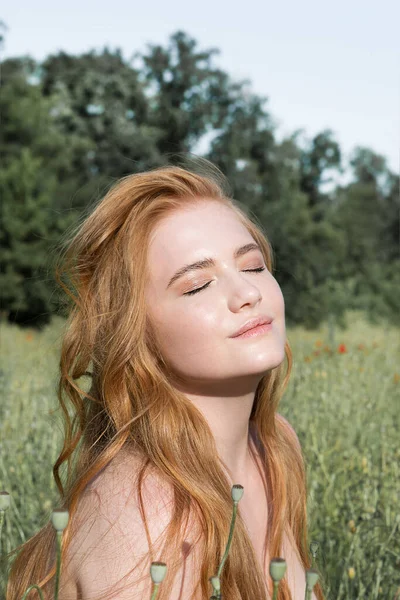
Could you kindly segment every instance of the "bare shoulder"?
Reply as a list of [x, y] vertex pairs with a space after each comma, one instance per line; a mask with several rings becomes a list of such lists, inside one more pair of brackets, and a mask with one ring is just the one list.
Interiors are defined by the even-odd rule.
[[297, 445], [298, 448], [301, 452], [301, 445], [298, 437], [293, 427], [285, 417], [278, 413], [276, 413], [276, 417], [278, 420], [284, 427], [289, 434], [292, 439], [294, 440]]
[[[118, 511], [123, 508], [136, 508], [138, 501], [137, 493], [139, 472], [145, 465], [145, 461], [124, 447], [103, 470], [91, 481], [86, 490], [85, 498], [94, 501], [98, 501], [102, 506], [107, 508], [107, 513]], [[159, 508], [171, 502], [173, 495], [172, 487], [163, 480], [150, 465], [147, 465], [142, 482], [143, 500], [146, 506], [150, 509]]]
[[[150, 547], [140, 508], [138, 493], [138, 473], [145, 462], [122, 450], [98, 475], [88, 486], [78, 504], [74, 519], [73, 533], [68, 551], [68, 574], [70, 587], [72, 578], [76, 584], [77, 596], [60, 596], [60, 600], [110, 599], [114, 597], [120, 600], [150, 597], [152, 586], [150, 575], [150, 560], [167, 562], [158, 554], [173, 513], [173, 490], [150, 468], [146, 471], [142, 486], [143, 507], [148, 525], [148, 532], [155, 554], [151, 560], [148, 556]], [[176, 587], [174, 597], [179, 598]]]
[[[142, 519], [139, 509], [140, 505], [138, 491], [138, 474], [144, 462], [123, 449], [88, 485], [78, 504], [75, 523], [75, 539], [82, 538], [86, 541], [91, 538], [98, 543], [101, 534], [107, 535], [106, 530], [114, 531], [112, 537], [123, 534], [126, 538], [127, 531], [134, 531], [137, 535], [142, 527]], [[154, 535], [161, 533], [156, 523], [162, 523], [165, 518], [170, 515], [172, 499], [172, 489], [163, 483], [159, 477], [152, 470], [148, 468], [142, 482], [142, 497], [146, 518], [151, 521], [152, 529], [152, 539], [154, 543]], [[143, 536], [138, 536], [142, 541], [140, 548], [135, 544], [135, 551], [148, 551], [148, 544], [144, 542]]]

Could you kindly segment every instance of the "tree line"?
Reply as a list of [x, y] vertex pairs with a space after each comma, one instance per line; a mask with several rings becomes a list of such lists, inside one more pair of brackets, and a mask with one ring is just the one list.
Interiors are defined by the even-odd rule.
[[299, 324], [316, 329], [327, 317], [344, 326], [347, 309], [362, 309], [373, 322], [382, 319], [394, 325], [400, 325], [400, 223], [399, 176], [387, 168], [386, 159], [369, 148], [356, 146], [349, 161], [353, 179], [348, 185], [333, 185], [328, 193], [323, 187], [344, 170], [341, 149], [329, 128], [308, 139], [300, 128], [278, 143], [274, 119], [265, 106], [267, 99], [254, 93], [248, 80], [235, 81], [215, 64], [216, 48], [202, 50], [186, 32], [178, 31], [171, 35], [166, 46], [149, 44], [146, 49], [125, 60], [120, 50], [103, 49], [73, 56], [62, 51], [39, 62], [28, 56], [8, 58], [2, 63], [0, 188], [2, 211], [0, 277], [2, 318], [17, 324], [41, 327], [50, 322], [53, 314], [63, 314], [50, 264], [59, 239], [119, 177], [172, 163], [184, 154], [196, 153], [196, 146], [208, 136], [210, 149], [201, 155], [215, 163], [228, 178], [233, 197], [261, 224], [272, 245], [275, 256], [275, 276], [284, 294], [287, 326]]

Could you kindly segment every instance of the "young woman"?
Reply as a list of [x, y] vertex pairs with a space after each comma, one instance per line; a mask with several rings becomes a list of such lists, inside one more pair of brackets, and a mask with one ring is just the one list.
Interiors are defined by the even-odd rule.
[[[305, 569], [310, 567], [307, 538], [305, 469], [300, 445], [294, 430], [277, 411], [290, 374], [292, 357], [285, 330], [284, 298], [274, 275], [272, 249], [263, 232], [225, 191], [223, 173], [207, 162], [207, 175], [172, 166], [124, 177], [106, 195], [69, 239], [57, 270], [57, 279], [71, 299], [60, 360], [59, 400], [64, 410], [66, 424], [64, 445], [53, 471], [60, 493], [60, 506], [69, 510], [69, 523], [63, 538], [60, 600], [148, 599], [151, 595], [150, 562], [165, 561], [168, 571], [158, 591], [158, 600], [204, 600], [212, 596], [211, 576], [216, 574], [227, 544], [232, 514], [231, 485], [242, 484], [245, 493], [239, 503], [232, 545], [220, 579], [223, 598], [231, 600], [263, 600], [273, 596], [268, 563], [273, 556], [287, 559], [287, 572], [280, 586], [279, 600], [304, 600]], [[41, 586], [47, 598], [52, 598], [55, 576], [55, 531], [50, 523], [19, 548], [8, 583], [7, 600], [19, 600], [32, 582]], [[66, 460], [69, 467], [65, 486], [60, 482], [59, 469]], [[89, 372], [92, 379], [88, 392], [82, 385], [82, 377]], [[324, 598], [320, 584], [314, 587], [313, 600]], [[250, 327], [247, 335], [237, 333]], [[38, 598], [36, 590], [28, 598]], [[71, 407], [75, 417], [70, 423]]]

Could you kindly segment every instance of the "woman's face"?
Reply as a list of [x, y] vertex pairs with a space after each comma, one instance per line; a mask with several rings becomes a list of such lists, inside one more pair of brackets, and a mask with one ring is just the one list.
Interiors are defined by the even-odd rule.
[[[237, 248], [255, 241], [230, 208], [206, 200], [200, 206], [182, 209], [164, 219], [154, 230], [151, 237], [148, 255], [149, 280], [146, 292], [149, 318], [156, 330], [163, 356], [169, 366], [185, 384], [186, 391], [200, 392], [215, 386], [226, 386], [238, 381], [258, 381], [269, 370], [277, 366], [284, 360], [285, 330], [284, 297], [276, 280], [266, 267], [261, 251], [254, 249], [236, 259], [233, 254]], [[230, 338], [247, 320], [262, 315], [273, 317], [272, 330], [265, 334], [251, 338]], [[184, 266], [206, 258], [214, 258], [215, 266], [189, 271], [169, 285], [171, 278]], [[261, 273], [245, 271], [265, 267]], [[204, 286], [207, 286], [193, 295], [188, 293]]]

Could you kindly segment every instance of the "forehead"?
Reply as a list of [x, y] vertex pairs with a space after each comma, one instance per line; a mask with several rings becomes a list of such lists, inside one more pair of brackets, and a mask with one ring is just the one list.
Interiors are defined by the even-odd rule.
[[204, 202], [197, 206], [183, 208], [173, 212], [163, 219], [153, 230], [150, 241], [150, 248], [158, 248], [163, 245], [167, 245], [172, 249], [186, 249], [190, 251], [196, 250], [195, 244], [199, 241], [202, 242], [208, 239], [211, 241], [214, 237], [221, 238], [221, 224], [229, 236], [237, 235], [241, 235], [247, 238], [251, 237], [234, 212], [228, 207], [221, 205], [216, 202]]
[[185, 208], [175, 211], [163, 219], [154, 229], [150, 238], [148, 253], [148, 260], [150, 271], [165, 269], [169, 271], [180, 266], [189, 260], [197, 260], [213, 254], [225, 254], [241, 243], [252, 241], [252, 237], [233, 211], [228, 207], [212, 202], [205, 202], [198, 206]]

